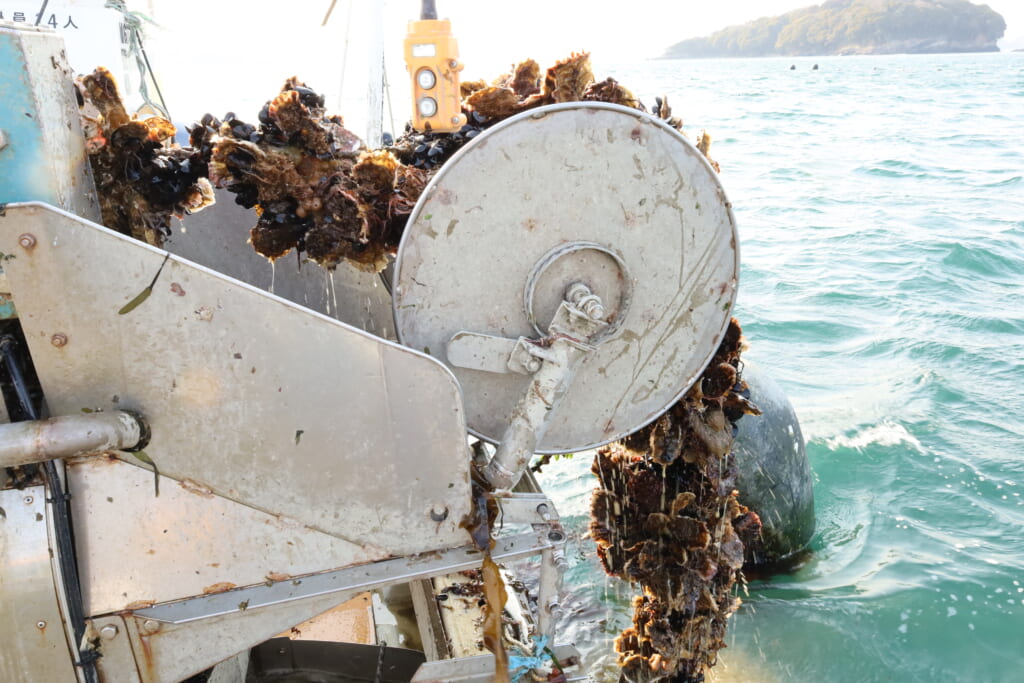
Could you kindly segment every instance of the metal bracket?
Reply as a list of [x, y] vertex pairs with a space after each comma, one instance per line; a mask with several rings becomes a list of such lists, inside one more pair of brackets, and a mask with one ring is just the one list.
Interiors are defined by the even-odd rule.
[[559, 515], [549, 497], [543, 494], [496, 492], [493, 496], [501, 508], [502, 520], [507, 523], [550, 524], [559, 522]]
[[[567, 301], [563, 301], [558, 308], [552, 321], [549, 326], [549, 334], [553, 336], [564, 336], [589, 350], [593, 350], [593, 346], [584, 344], [574, 338], [592, 339], [596, 338], [602, 330], [609, 326], [601, 319], [591, 317], [585, 310]], [[589, 289], [581, 283], [575, 283], [569, 289], [580, 287], [584, 288], [586, 294], [579, 296], [580, 299], [586, 298], [586, 303], [592, 304], [588, 308], [602, 314], [604, 310], [600, 300], [596, 295], [591, 294]]]
[[[134, 616], [159, 622], [179, 624], [242, 611], [249, 611], [268, 606], [336, 592], [371, 589], [479, 567], [482, 557], [480, 552], [472, 545], [421, 556], [404, 557], [266, 584], [195, 597], [135, 610]], [[510, 560], [533, 555], [557, 546], [543, 533], [527, 532], [499, 540], [490, 554], [495, 561]]]
[[[553, 353], [546, 344], [550, 343], [550, 339], [532, 340], [522, 336], [516, 340], [468, 331], [461, 331], [452, 336], [447, 345], [447, 357], [450, 364], [457, 367], [499, 374], [503, 374], [511, 372], [524, 375], [531, 375], [539, 371], [544, 362], [558, 362], [557, 354]], [[571, 338], [563, 331], [571, 326], [570, 322], [576, 315], [585, 315], [577, 310], [568, 308], [562, 316], [565, 322], [558, 331], [560, 339], [582, 351], [592, 351], [593, 347]]]

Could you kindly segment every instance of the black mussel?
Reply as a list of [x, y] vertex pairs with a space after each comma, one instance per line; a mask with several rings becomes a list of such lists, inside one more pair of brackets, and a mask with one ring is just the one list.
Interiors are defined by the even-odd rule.
[[301, 104], [309, 108], [322, 108], [324, 105], [325, 98], [306, 86], [297, 85], [292, 88], [299, 94]]

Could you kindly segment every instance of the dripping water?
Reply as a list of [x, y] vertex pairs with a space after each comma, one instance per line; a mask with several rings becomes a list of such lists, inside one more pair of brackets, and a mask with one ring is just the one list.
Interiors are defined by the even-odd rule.
[[325, 300], [326, 315], [331, 316], [331, 305], [330, 288], [331, 276], [330, 271], [324, 269], [324, 284], [325, 288], [324, 292]]
[[338, 307], [334, 274], [335, 274], [335, 270], [328, 270], [328, 280], [331, 298], [335, 317], [340, 319], [338, 313]]

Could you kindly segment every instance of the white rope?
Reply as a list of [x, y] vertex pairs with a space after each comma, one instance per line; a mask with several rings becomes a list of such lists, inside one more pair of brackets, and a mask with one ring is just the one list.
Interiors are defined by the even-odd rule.
[[[153, 23], [151, 19], [140, 13], [129, 11], [124, 0], [106, 0], [104, 7], [115, 10], [121, 14], [125, 25], [129, 30], [129, 55], [133, 55], [140, 75], [139, 92], [143, 100], [143, 104], [139, 110], [148, 106], [155, 110], [166, 119], [170, 121], [170, 115], [155, 76], [150, 65], [142, 43], [142, 26], [143, 20]], [[147, 74], [152, 80], [160, 101], [159, 105], [150, 98], [147, 82]]]
[[[341, 64], [337, 103], [336, 110], [340, 112], [342, 108], [342, 102], [345, 80], [350, 33], [353, 1], [349, 0], [345, 25], [345, 34]], [[326, 26], [336, 4], [336, 0], [332, 0], [321, 26]]]

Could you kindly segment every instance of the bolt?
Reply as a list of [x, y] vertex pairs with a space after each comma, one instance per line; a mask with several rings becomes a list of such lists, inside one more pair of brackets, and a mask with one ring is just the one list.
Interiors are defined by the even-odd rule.
[[51, 338], [51, 344], [55, 347], [59, 348], [64, 346], [68, 343], [68, 339], [66, 335], [62, 333], [55, 333]]
[[9, 142], [9, 138], [4, 130], [0, 129], [0, 150], [2, 150], [8, 146]]
[[599, 321], [603, 319], [606, 313], [599, 296], [595, 295], [587, 285], [581, 282], [577, 282], [570, 285], [566, 291], [566, 298], [592, 320]]
[[588, 286], [581, 282], [574, 282], [566, 288], [566, 297], [571, 303], [576, 304], [584, 297], [592, 294], [592, 292]]
[[549, 510], [548, 505], [544, 503], [542, 503], [537, 506], [536, 510], [542, 519], [546, 522], [550, 521], [551, 517]]
[[118, 630], [117, 626], [112, 624], [104, 625], [100, 630], [100, 634], [101, 638], [108, 641], [114, 639], [118, 634]]
[[553, 542], [559, 543], [565, 540], [565, 536], [562, 532], [553, 530], [548, 533], [548, 539]]
[[146, 635], [150, 635], [155, 633], [160, 630], [160, 625], [157, 621], [150, 619], [143, 621], [141, 629]]
[[593, 320], [602, 320], [605, 316], [605, 310], [597, 297], [588, 298], [583, 307], [584, 312]]
[[34, 500], [33, 496], [25, 496], [23, 500], [26, 505], [31, 505], [34, 501]]
[[529, 360], [526, 364], [526, 368], [529, 372], [534, 373], [540, 370], [543, 362], [539, 359], [534, 357]]
[[46, 628], [47, 623], [46, 622], [46, 621], [41, 620], [37, 622], [36, 627], [41, 630]]
[[458, 116], [453, 116], [451, 119], [451, 123], [457, 125], [460, 121], [460, 117]]
[[19, 236], [19, 242], [20, 246], [27, 250], [30, 250], [35, 247], [36, 243], [36, 239], [34, 235], [27, 233], [25, 233]]

